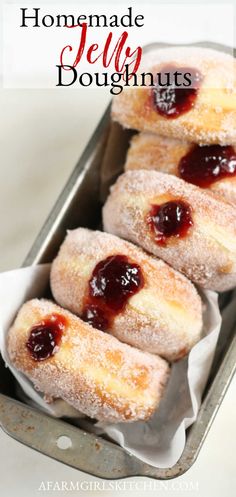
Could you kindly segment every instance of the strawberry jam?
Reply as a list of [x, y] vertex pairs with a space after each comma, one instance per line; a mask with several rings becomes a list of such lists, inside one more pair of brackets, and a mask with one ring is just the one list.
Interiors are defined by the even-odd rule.
[[141, 269], [136, 263], [130, 262], [127, 256], [121, 255], [114, 255], [106, 258], [98, 263], [95, 267], [89, 282], [88, 295], [85, 302], [82, 318], [93, 326], [103, 330], [107, 330], [111, 324], [115, 316], [123, 310], [129, 298], [135, 294], [143, 287], [144, 281]]
[[208, 146], [200, 146], [194, 145], [190, 151], [180, 160], [178, 168], [179, 168], [179, 176], [186, 181], [201, 187], [207, 187], [217, 181], [226, 177], [235, 176], [236, 174], [236, 154], [234, 148], [231, 146], [212, 145]]
[[60, 343], [63, 332], [66, 326], [66, 319], [61, 315], [57, 314], [53, 314], [40, 322], [31, 328], [28, 339], [26, 345], [30, 353], [32, 358], [36, 361], [40, 361], [45, 360], [54, 355]]
[[[177, 118], [181, 115], [191, 110], [195, 104], [198, 92], [202, 79], [202, 75], [197, 69], [188, 67], [183, 67], [165, 66], [160, 73], [160, 78], [153, 89], [153, 103], [158, 113], [164, 117], [172, 119]], [[178, 76], [179, 78], [179, 84], [178, 81]]]
[[168, 239], [172, 237], [185, 237], [188, 231], [193, 224], [191, 213], [191, 207], [185, 202], [181, 200], [175, 200], [173, 201], [169, 201], [160, 205], [153, 205], [148, 215], [148, 223], [155, 237], [155, 241], [159, 244], [165, 246]]

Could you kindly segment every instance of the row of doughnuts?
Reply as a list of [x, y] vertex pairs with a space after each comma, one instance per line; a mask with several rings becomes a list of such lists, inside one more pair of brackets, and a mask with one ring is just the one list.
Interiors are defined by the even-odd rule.
[[29, 377], [37, 389], [50, 398], [60, 397], [83, 413], [100, 420], [116, 422], [124, 422], [148, 419], [158, 407], [167, 383], [170, 370], [168, 362], [183, 358], [201, 337], [203, 328], [201, 299], [192, 283], [165, 263], [150, 256], [140, 248], [111, 234], [80, 228], [68, 233], [51, 268], [50, 280], [52, 293], [56, 303], [46, 300], [33, 300], [25, 303], [19, 312], [8, 334], [8, 352], [12, 364]]
[[[199, 144], [230, 146], [226, 151], [234, 162], [232, 143], [236, 142], [235, 97], [231, 67], [235, 63], [230, 56], [206, 49], [164, 49], [148, 57], [148, 64], [156, 70], [179, 66], [191, 68], [195, 78], [196, 87], [183, 92], [180, 101], [172, 88], [167, 96], [171, 97], [167, 106], [162, 91], [140, 88], [124, 91], [113, 101], [113, 118], [126, 126], [142, 132], [133, 140], [126, 164], [127, 172], [118, 179], [103, 209], [103, 220], [106, 233], [79, 228], [68, 233], [51, 267], [50, 282], [54, 301], [33, 299], [23, 305], [9, 331], [8, 338], [8, 351], [11, 363], [31, 380], [37, 389], [52, 398], [60, 397], [85, 414], [95, 419], [116, 422], [147, 420], [158, 407], [166, 387], [170, 371], [169, 363], [184, 357], [201, 337], [203, 332], [202, 303], [199, 295], [191, 280], [206, 288], [225, 290], [236, 284], [236, 218], [233, 205], [183, 178], [179, 162]], [[153, 157], [159, 149], [164, 158], [151, 172]], [[140, 149], [143, 145], [144, 155], [139, 164]], [[148, 159], [145, 150], [153, 150]], [[217, 76], [217, 86], [211, 87]], [[221, 194], [228, 189], [223, 186]]]
[[[236, 150], [234, 145], [236, 141], [236, 61], [231, 55], [225, 53], [198, 47], [178, 47], [158, 50], [144, 58], [144, 62], [151, 71], [158, 70], [162, 73], [172, 67], [177, 68], [179, 73], [189, 71], [192, 75], [192, 86], [186, 89], [169, 87], [168, 90], [155, 87], [150, 90], [144, 88], [125, 91], [113, 102], [113, 118], [125, 126], [134, 128], [141, 132], [132, 139], [124, 170], [137, 169], [151, 169], [175, 175], [193, 184], [208, 189], [232, 202], [236, 202]], [[198, 74], [198, 78], [194, 83], [194, 74]]]
[[133, 137], [127, 156], [125, 166], [126, 173], [121, 177], [113, 188], [104, 208], [103, 215], [105, 230], [138, 244], [146, 250], [164, 260], [203, 288], [219, 291], [223, 291], [233, 288], [236, 284], [236, 214], [235, 210], [236, 192], [236, 150], [234, 146], [236, 129], [236, 105], [235, 60], [231, 55], [204, 48], [186, 47], [160, 49], [150, 54], [144, 61], [148, 70], [152, 72], [159, 71], [163, 73], [173, 67], [183, 74], [188, 67], [189, 74], [198, 75], [194, 86], [186, 89], [173, 86], [164, 89], [157, 84], [151, 88], [127, 88], [113, 101], [112, 114], [114, 119], [124, 126], [141, 132]]

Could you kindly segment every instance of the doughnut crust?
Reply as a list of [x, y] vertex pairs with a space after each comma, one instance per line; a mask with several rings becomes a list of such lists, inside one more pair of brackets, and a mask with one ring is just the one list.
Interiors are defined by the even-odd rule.
[[170, 267], [163, 261], [147, 255], [144, 251], [130, 243], [107, 233], [80, 228], [69, 232], [51, 268], [51, 287], [54, 298], [60, 305], [81, 316], [83, 311], [84, 300], [87, 294], [89, 281], [96, 265], [111, 255], [121, 254], [127, 256], [130, 262], [134, 261], [141, 268], [144, 284], [138, 292], [130, 297], [123, 310], [115, 315], [107, 331], [120, 340], [143, 350], [158, 354], [170, 361], [176, 360], [186, 355], [196, 342], [200, 339], [202, 330], [202, 309], [201, 300], [194, 286], [183, 276]]
[[[128, 345], [119, 342], [116, 338], [95, 329], [72, 314], [49, 301], [35, 299], [23, 304], [8, 335], [8, 352], [12, 364], [30, 378], [37, 389], [50, 396], [62, 398], [74, 407], [92, 418], [114, 422], [124, 422], [148, 419], [158, 406], [169, 375], [169, 368], [167, 363], [157, 356], [142, 352]], [[61, 315], [66, 319], [66, 324], [61, 341], [54, 355], [43, 361], [34, 361], [25, 345], [32, 327], [54, 313]]]
[[235, 70], [236, 64], [234, 59], [231, 55], [211, 49], [196, 47], [171, 47], [153, 51], [143, 57], [143, 63], [139, 73], [141, 75], [141, 70], [155, 74], [160, 72], [165, 67], [172, 65], [177, 68], [188, 67], [197, 69], [201, 74], [203, 78], [194, 104], [187, 112], [183, 113], [176, 118], [168, 118], [158, 113], [153, 102], [153, 90], [149, 87], [124, 87], [123, 91], [113, 99], [112, 112], [113, 119], [127, 128], [131, 128], [142, 131], [151, 131], [164, 136], [182, 139], [200, 144], [219, 144], [226, 145], [236, 142], [236, 97]]
[[187, 141], [164, 137], [157, 134], [145, 132], [141, 132], [132, 136], [126, 158], [125, 167], [125, 171], [138, 169], [149, 170], [156, 170], [170, 174], [177, 175], [177, 165], [179, 161], [192, 147], [192, 143]]
[[[205, 288], [218, 291], [228, 290], [236, 285], [236, 214], [234, 206], [215, 196], [211, 192], [201, 189], [174, 176], [154, 171], [129, 171], [122, 175], [111, 189], [111, 193], [103, 209], [103, 220], [105, 230], [129, 240], [141, 246], [149, 252], [161, 258], [183, 273], [196, 283]], [[157, 243], [147, 221], [151, 206], [179, 200], [186, 202], [190, 206], [193, 223], [186, 236], [182, 237], [171, 236], [164, 246]]]
[[[130, 143], [126, 159], [125, 166], [125, 171], [138, 169], [149, 170], [154, 170], [169, 174], [171, 174], [179, 177], [179, 171], [178, 166], [181, 159], [192, 149], [193, 145], [192, 143], [187, 141], [164, 137], [153, 133], [149, 133], [141, 132], [141, 133], [134, 135]], [[231, 202], [236, 203], [236, 176], [231, 176], [220, 179], [212, 183], [206, 188], [212, 191], [216, 194]]]

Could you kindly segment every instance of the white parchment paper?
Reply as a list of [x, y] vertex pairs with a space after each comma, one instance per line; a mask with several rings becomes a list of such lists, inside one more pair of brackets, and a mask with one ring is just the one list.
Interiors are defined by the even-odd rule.
[[[132, 454], [148, 464], [161, 468], [170, 467], [177, 462], [183, 451], [185, 443], [185, 431], [196, 419], [201, 400], [201, 396], [208, 377], [221, 325], [221, 318], [218, 307], [217, 296], [214, 292], [204, 291], [202, 295], [204, 306], [204, 331], [202, 340], [194, 346], [188, 357], [176, 363], [172, 367], [171, 375], [165, 395], [159, 409], [149, 422], [122, 423], [118, 424], [93, 423], [85, 422], [89, 429], [98, 433], [106, 433]], [[16, 270], [0, 274], [0, 298], [1, 304], [0, 327], [0, 350], [5, 362], [17, 380], [24, 393], [24, 400], [30, 404], [38, 407], [51, 415], [58, 417], [66, 416], [76, 418], [81, 418], [81, 414], [62, 400], [57, 400], [49, 404], [45, 402], [42, 395], [34, 390], [32, 384], [23, 374], [18, 372], [10, 363], [6, 348], [6, 339], [8, 330], [21, 305], [28, 299], [43, 296], [48, 283], [50, 264], [45, 264]]]

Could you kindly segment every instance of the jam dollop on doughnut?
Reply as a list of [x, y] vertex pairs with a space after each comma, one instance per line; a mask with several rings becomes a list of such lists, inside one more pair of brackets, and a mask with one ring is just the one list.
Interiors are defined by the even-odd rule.
[[32, 358], [36, 361], [42, 361], [47, 359], [55, 354], [60, 343], [63, 332], [66, 326], [66, 319], [62, 315], [56, 314], [52, 314], [52, 315], [38, 323], [32, 327], [29, 333], [29, 337], [27, 341], [26, 346], [30, 353]]
[[147, 218], [147, 221], [155, 238], [155, 241], [159, 244], [165, 246], [167, 241], [171, 237], [178, 237], [178, 238], [186, 236], [189, 229], [193, 224], [191, 212], [191, 207], [185, 201], [179, 200], [173, 200], [164, 203], [160, 205], [152, 205]]
[[101, 307], [98, 306], [100, 305], [92, 304], [88, 302], [84, 307], [82, 315], [82, 319], [87, 322], [95, 328], [102, 330], [107, 330], [109, 325], [109, 318], [106, 314], [106, 310], [105, 310]]
[[234, 147], [230, 146], [211, 145], [209, 146], [195, 146], [180, 160], [178, 168], [179, 168], [179, 176], [186, 181], [201, 187], [208, 187], [213, 183], [224, 178], [236, 175], [236, 153]]
[[88, 295], [85, 302], [82, 318], [93, 326], [103, 330], [107, 330], [113, 318], [123, 310], [129, 298], [136, 293], [143, 287], [144, 281], [143, 275], [141, 269], [138, 264], [129, 261], [128, 257], [124, 255], [116, 255], [108, 257], [97, 264], [94, 269], [91, 277], [89, 281], [89, 286]]
[[[155, 108], [159, 114], [167, 118], [177, 118], [181, 115], [191, 110], [195, 103], [200, 85], [203, 79], [200, 71], [195, 68], [187, 67], [176, 67], [171, 65], [163, 67], [160, 73], [160, 85], [158, 81], [152, 91], [153, 93], [153, 101]], [[176, 86], [177, 77], [176, 74], [180, 75], [181, 77], [178, 84], [182, 86]], [[182, 79], [188, 74], [188, 79], [186, 80]], [[191, 85], [187, 86], [189, 80], [191, 81]]]

